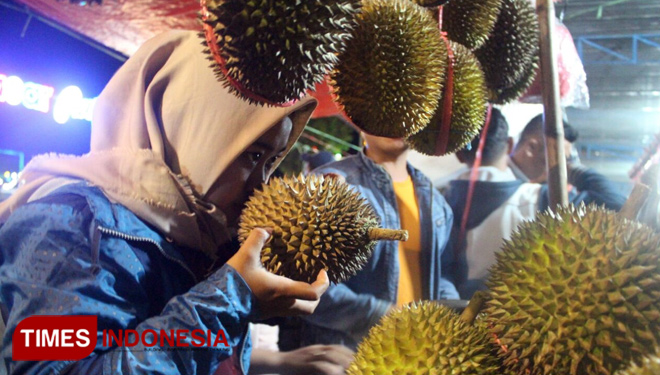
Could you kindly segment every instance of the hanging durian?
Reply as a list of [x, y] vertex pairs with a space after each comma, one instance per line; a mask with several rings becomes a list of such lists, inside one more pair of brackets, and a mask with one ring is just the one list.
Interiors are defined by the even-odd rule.
[[[479, 48], [474, 51], [481, 64], [485, 74], [487, 88], [491, 92], [488, 97], [497, 98], [496, 93], [510, 88], [524, 81], [524, 77], [531, 67], [536, 62], [539, 45], [539, 29], [536, 15], [528, 0], [503, 0], [497, 21], [493, 30], [486, 42]], [[492, 100], [497, 102], [502, 100]]]
[[616, 373], [616, 375], [656, 375], [660, 374], [660, 358], [656, 355], [650, 355], [644, 357], [639, 364], [633, 362], [625, 369]]
[[611, 374], [657, 347], [660, 339], [660, 235], [643, 225], [623, 218], [613, 212], [592, 206], [587, 207], [583, 205], [578, 208], [572, 206], [540, 214], [535, 221], [521, 224], [499, 253], [488, 282], [490, 297], [485, 311], [493, 333], [500, 341], [505, 365], [518, 374], [543, 375], [560, 375]]
[[445, 113], [444, 98], [447, 94], [448, 86], [446, 82], [439, 104], [431, 121], [427, 127], [407, 139], [412, 148], [424, 154], [437, 156], [454, 152], [469, 143], [479, 132], [484, 123], [487, 103], [483, 72], [478, 61], [468, 49], [458, 43], [450, 42], [450, 46], [454, 56], [452, 105], [448, 131], [446, 137], [442, 132], [443, 117]]
[[347, 375], [405, 374], [436, 375], [488, 375], [499, 374], [499, 362], [494, 353], [488, 330], [481, 324], [469, 325], [450, 309], [432, 302], [426, 301], [408, 305], [392, 312], [384, 317], [376, 326], [372, 327], [364, 340], [359, 344], [355, 358], [347, 371]]
[[[254, 0], [207, 0], [201, 16], [205, 26], [205, 40], [218, 77], [236, 94], [251, 102], [257, 101], [256, 96], [274, 103], [283, 103], [297, 99], [309, 89], [313, 89], [316, 83], [321, 82], [337, 62], [337, 54], [342, 51], [360, 7], [361, 0], [299, 0], [295, 4], [281, 0], [270, 1]], [[221, 65], [225, 65], [227, 75], [222, 72]], [[220, 57], [225, 63], [218, 63]]]
[[272, 228], [272, 237], [262, 250], [261, 261], [269, 271], [300, 281], [313, 282], [320, 270], [325, 269], [328, 273], [330, 281], [338, 283], [353, 275], [365, 264], [373, 249], [376, 240], [384, 239], [395, 240], [407, 240], [407, 231], [378, 228], [379, 219], [367, 201], [349, 185], [339, 179], [313, 175], [307, 177], [301, 176], [294, 178], [273, 178], [252, 196], [247, 203], [240, 220], [239, 238], [242, 243], [254, 227]]
[[442, 20], [442, 30], [445, 31], [450, 39], [463, 45], [471, 50], [478, 48], [483, 45], [491, 33], [497, 20], [502, 0], [453, 0], [441, 9], [443, 13]]
[[519, 82], [510, 87], [504, 88], [500, 88], [496, 90], [488, 90], [488, 101], [495, 104], [505, 104], [517, 99], [527, 91], [534, 81], [538, 73], [538, 55], [532, 64], [527, 68]]
[[340, 61], [331, 75], [337, 100], [355, 125], [367, 133], [377, 136], [396, 138], [406, 137], [417, 132], [427, 125], [438, 104], [437, 99], [440, 95], [444, 76], [446, 48], [441, 40], [437, 24], [425, 9], [407, 0], [365, 0], [351, 39], [347, 43], [346, 49], [340, 56]]

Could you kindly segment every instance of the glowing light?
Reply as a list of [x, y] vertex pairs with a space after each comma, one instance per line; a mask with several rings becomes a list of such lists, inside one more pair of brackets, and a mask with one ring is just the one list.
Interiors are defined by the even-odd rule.
[[15, 188], [18, 184], [19, 181], [18, 174], [19, 173], [15, 172], [5, 171], [3, 175], [4, 179], [0, 179], [0, 189], [3, 191], [8, 191]]
[[46, 113], [50, 110], [50, 100], [55, 90], [51, 87], [30, 82], [25, 82], [17, 76], [7, 76], [0, 74], [0, 102], [5, 102], [11, 105], [16, 106], [20, 104], [29, 109], [35, 110]]
[[71, 114], [75, 111], [76, 106], [83, 100], [83, 95], [81, 90], [76, 86], [67, 86], [57, 97], [53, 109], [53, 117], [57, 123], [62, 124], [66, 123], [71, 118]]
[[338, 153], [334, 154], [334, 158], [337, 162], [338, 161], [342, 159], [342, 155], [341, 153]]
[[[0, 101], [15, 106], [21, 104], [26, 108], [45, 113], [50, 111], [50, 103], [55, 91], [52, 87], [38, 84], [31, 82], [25, 82], [20, 78], [16, 76], [7, 76], [0, 73]], [[56, 122], [60, 124], [64, 124], [71, 119], [78, 119], [91, 121], [93, 108], [96, 98], [84, 98], [81, 89], [76, 86], [68, 86], [57, 95], [53, 107], [53, 117]]]

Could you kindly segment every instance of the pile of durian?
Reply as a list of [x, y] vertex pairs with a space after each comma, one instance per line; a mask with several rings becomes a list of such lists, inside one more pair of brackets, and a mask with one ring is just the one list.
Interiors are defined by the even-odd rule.
[[361, 11], [356, 18], [356, 24], [336, 67], [330, 72], [331, 83], [337, 101], [354, 124], [366, 133], [388, 137], [405, 137], [413, 149], [428, 155], [440, 155], [454, 152], [468, 144], [479, 132], [485, 120], [487, 102], [502, 104], [518, 98], [531, 83], [537, 71], [538, 26], [534, 12], [527, 0], [452, 0], [448, 1], [404, 0], [364, 0]]
[[336, 101], [353, 123], [364, 132], [379, 136], [408, 139], [410, 146], [424, 154], [437, 155], [451, 153], [467, 145], [479, 132], [485, 120], [487, 102], [503, 104], [519, 97], [531, 83], [537, 71], [538, 27], [535, 14], [528, 0], [301, 0], [293, 2], [280, 0], [203, 0], [201, 18], [204, 30], [201, 34], [217, 76], [237, 95], [248, 101], [269, 105], [287, 105], [328, 77]]
[[423, 302], [404, 307], [387, 316], [372, 329], [360, 345], [354, 362], [348, 371], [351, 375], [374, 374], [440, 374], [633, 375], [660, 374], [660, 360], [657, 355], [660, 341], [660, 235], [643, 224], [623, 218], [619, 214], [592, 206], [571, 206], [540, 214], [536, 220], [522, 224], [509, 240], [505, 241], [490, 274], [484, 307], [474, 321], [431, 302]]

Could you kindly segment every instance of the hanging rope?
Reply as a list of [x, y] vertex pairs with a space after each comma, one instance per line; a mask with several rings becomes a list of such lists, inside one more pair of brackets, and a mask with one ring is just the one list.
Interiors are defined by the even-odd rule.
[[456, 255], [461, 251], [466, 235], [466, 228], [473, 196], [478, 174], [478, 171], [481, 165], [483, 149], [485, 146], [488, 131], [491, 121], [492, 105], [488, 104], [485, 124], [481, 132], [481, 136], [475, 156], [475, 160], [471, 169], [465, 208], [462, 215], [457, 244], [454, 249]]
[[443, 6], [438, 6], [438, 19], [440, 34], [446, 46], [448, 55], [447, 76], [445, 86], [443, 89], [443, 102], [438, 104], [442, 106], [443, 111], [439, 131], [437, 135], [435, 154], [438, 155], [445, 155], [449, 141], [452, 115], [453, 111], [454, 74], [455, 57], [448, 38], [447, 33], [442, 31], [442, 24]]

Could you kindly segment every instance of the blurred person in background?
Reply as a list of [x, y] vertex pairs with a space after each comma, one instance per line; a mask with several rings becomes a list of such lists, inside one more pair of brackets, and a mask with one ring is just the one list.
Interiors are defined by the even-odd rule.
[[[616, 211], [620, 210], [625, 201], [626, 197], [619, 193], [615, 185], [606, 177], [592, 169], [580, 164], [573, 143], [578, 139], [578, 131], [564, 121], [565, 137], [564, 147], [567, 160], [567, 176], [568, 182], [571, 186], [569, 192], [569, 201], [573, 203], [584, 202], [585, 204], [594, 203]], [[535, 182], [544, 184], [543, 193], [539, 202], [539, 209], [544, 210], [549, 207], [546, 181], [547, 179], [545, 145], [543, 133], [543, 115], [541, 114], [529, 121], [522, 132], [518, 141], [510, 154], [509, 166], [518, 179], [525, 181]]]
[[305, 175], [309, 174], [311, 171], [329, 163], [336, 161], [335, 157], [331, 152], [322, 150], [317, 152], [311, 151], [303, 154], [301, 158], [303, 162], [303, 169], [302, 173]]
[[456, 156], [460, 162], [465, 164], [470, 168], [449, 183], [445, 196], [453, 211], [455, 217], [450, 241], [451, 245], [445, 252], [442, 259], [443, 273], [457, 288], [462, 299], [470, 299], [476, 290], [485, 290], [485, 281], [488, 276], [490, 267], [495, 261], [495, 254], [501, 246], [503, 239], [509, 239], [511, 234], [522, 221], [534, 219], [537, 208], [542, 185], [518, 180], [508, 165], [508, 154], [511, 150], [514, 141], [509, 136], [509, 127], [505, 118], [497, 108], [492, 108], [490, 120], [482, 153], [481, 165], [478, 170], [465, 227], [461, 229], [464, 212], [468, 209], [468, 191], [472, 170], [482, 133], [471, 141], [471, 147], [457, 151]]

